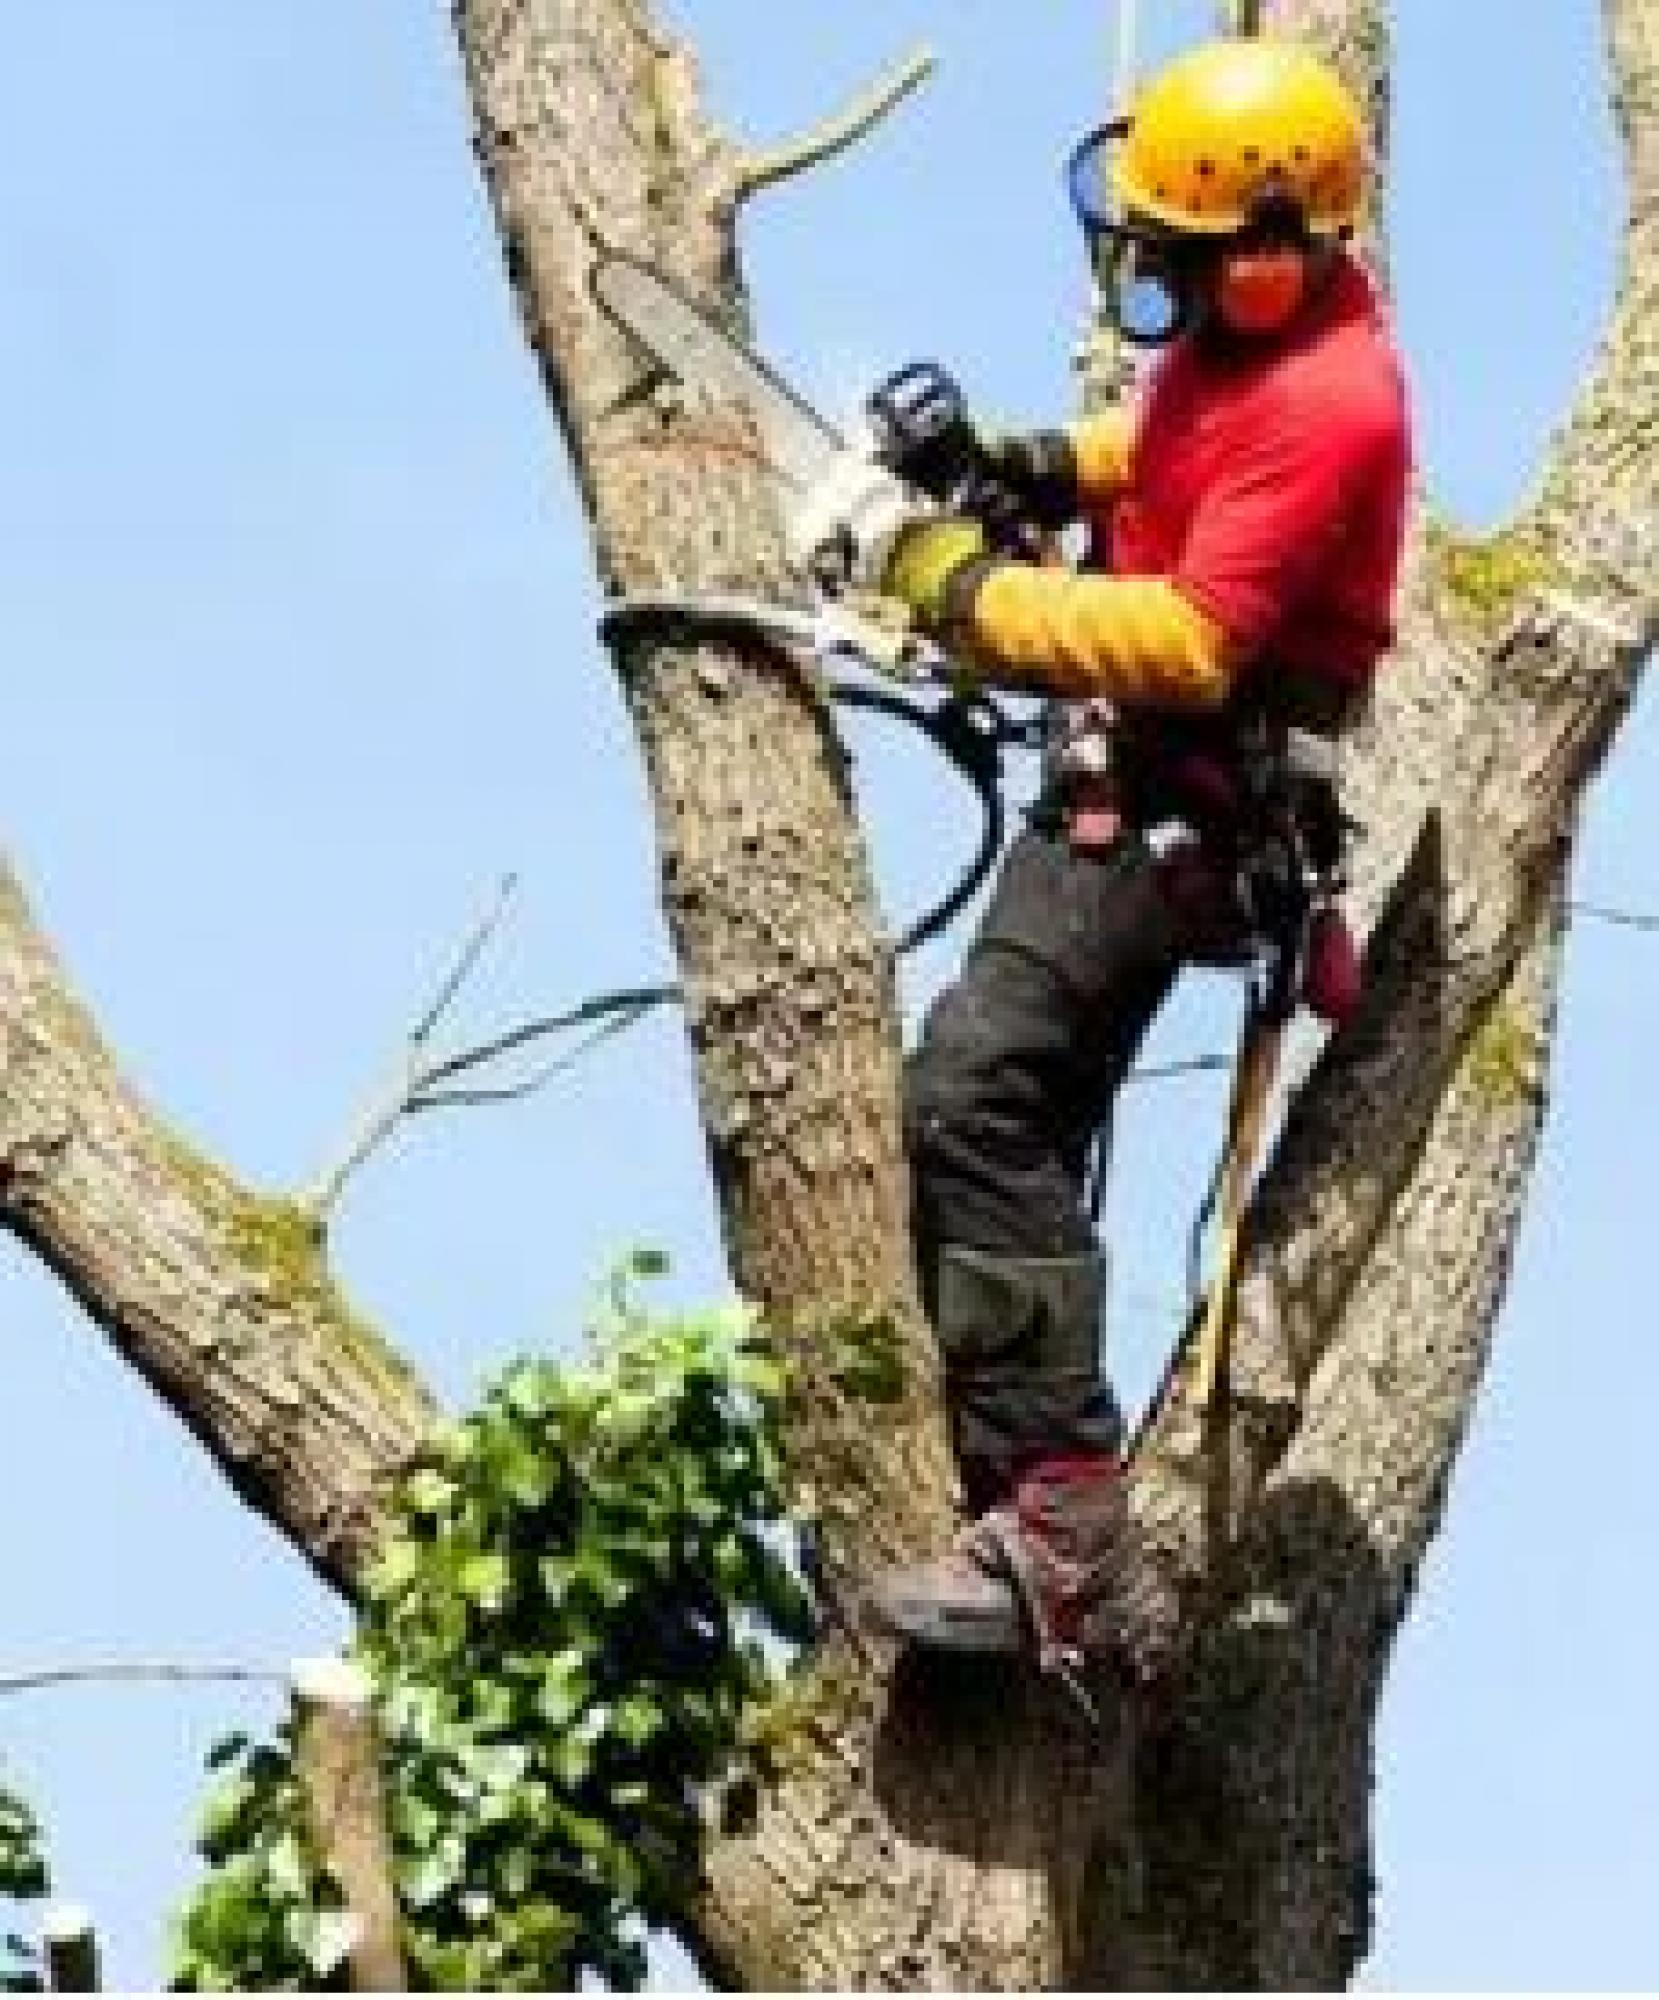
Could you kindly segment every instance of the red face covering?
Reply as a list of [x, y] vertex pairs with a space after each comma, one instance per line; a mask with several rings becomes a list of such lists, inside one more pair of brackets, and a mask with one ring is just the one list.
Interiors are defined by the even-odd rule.
[[1221, 258], [1215, 279], [1214, 308], [1220, 323], [1233, 333], [1249, 336], [1270, 335], [1285, 328], [1300, 309], [1308, 290], [1308, 265], [1306, 252], [1295, 246], [1283, 245], [1230, 251]]

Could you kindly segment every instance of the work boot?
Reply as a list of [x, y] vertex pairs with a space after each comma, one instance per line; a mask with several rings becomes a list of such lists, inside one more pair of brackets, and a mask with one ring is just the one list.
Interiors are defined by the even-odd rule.
[[896, 1636], [933, 1650], [1014, 1655], [1025, 1647], [1026, 1622], [999, 1546], [982, 1538], [987, 1516], [968, 1524], [942, 1556], [884, 1575], [873, 1588], [871, 1603], [879, 1623]]
[[1173, 1663], [1177, 1615], [1174, 1593], [1144, 1548], [1127, 1507], [1123, 1473], [1115, 1458], [1100, 1457], [1047, 1460], [1021, 1477], [1012, 1500], [971, 1523], [943, 1557], [884, 1578], [873, 1594], [874, 1609], [889, 1630], [920, 1645], [946, 1650], [1012, 1653], [1033, 1645], [1041, 1669], [1070, 1676], [1086, 1662], [1110, 1662], [1138, 1689], [1152, 1692], [1166, 1679]]

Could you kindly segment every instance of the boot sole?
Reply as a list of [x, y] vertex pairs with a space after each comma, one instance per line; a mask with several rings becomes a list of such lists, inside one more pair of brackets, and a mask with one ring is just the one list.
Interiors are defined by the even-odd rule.
[[992, 1609], [980, 1612], [890, 1597], [877, 1593], [869, 1601], [878, 1623], [893, 1635], [932, 1650], [1006, 1656], [1019, 1655], [1024, 1649], [1024, 1630], [1018, 1619]]

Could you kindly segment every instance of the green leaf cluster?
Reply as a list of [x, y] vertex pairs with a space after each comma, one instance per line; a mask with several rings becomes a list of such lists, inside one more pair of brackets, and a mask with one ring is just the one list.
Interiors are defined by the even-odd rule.
[[[41, 1826], [29, 1805], [4, 1784], [0, 1784], [0, 1898], [19, 1903], [37, 1900], [48, 1893], [49, 1883]], [[0, 1992], [36, 1992], [41, 1990], [38, 1955], [25, 1938], [10, 1929], [0, 1931]]]
[[[608, 1285], [587, 1365], [516, 1362], [406, 1481], [368, 1590], [356, 1652], [376, 1684], [405, 1954], [417, 1987], [523, 1991], [572, 1985], [585, 1976], [632, 1988], [643, 1978], [645, 1931], [682, 1911], [698, 1880], [703, 1795], [733, 1770], [746, 1714], [774, 1689], [782, 1643], [806, 1637], [810, 1609], [785, 1550], [783, 1483], [774, 1437], [782, 1384], [747, 1308], [659, 1317], [639, 1305], [636, 1280], [660, 1271], [660, 1259], [634, 1257]], [[306, 1835], [289, 1740], [230, 1745], [201, 1846], [210, 1871], [180, 1919], [171, 1976], [180, 1989], [303, 1987], [342, 1983], [346, 1938]]]

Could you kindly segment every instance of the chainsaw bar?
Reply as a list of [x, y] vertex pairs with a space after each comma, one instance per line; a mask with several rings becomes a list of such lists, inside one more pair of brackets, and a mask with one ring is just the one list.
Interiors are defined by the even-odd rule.
[[599, 255], [589, 274], [590, 292], [601, 310], [683, 386], [714, 398], [734, 400], [746, 406], [758, 424], [768, 464], [798, 494], [816, 490], [836, 466], [864, 455], [854, 452], [839, 431], [767, 363], [715, 321], [655, 268], [627, 253], [608, 249]]

